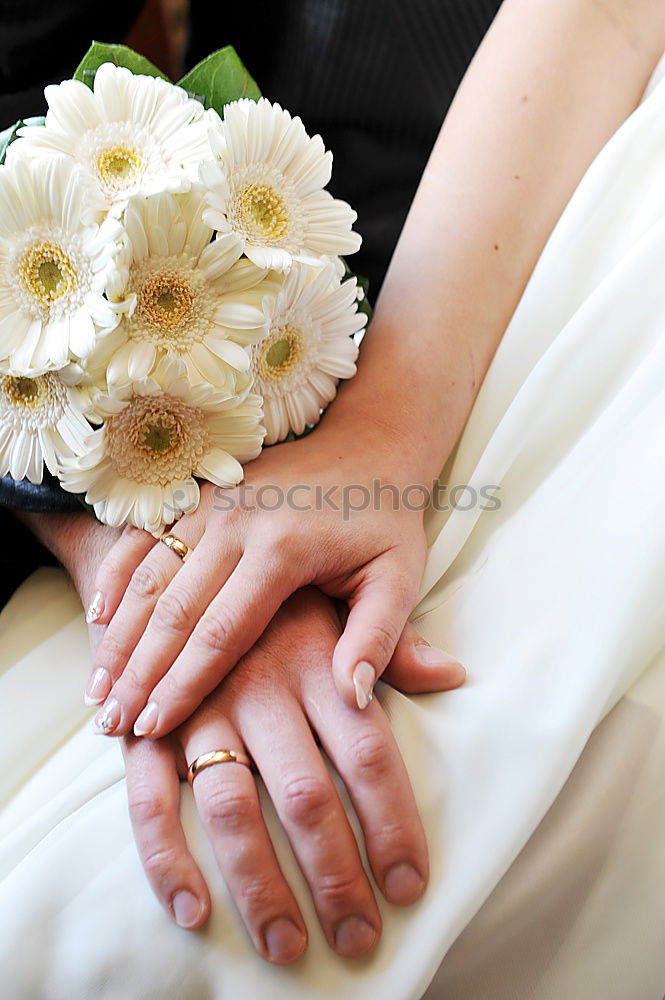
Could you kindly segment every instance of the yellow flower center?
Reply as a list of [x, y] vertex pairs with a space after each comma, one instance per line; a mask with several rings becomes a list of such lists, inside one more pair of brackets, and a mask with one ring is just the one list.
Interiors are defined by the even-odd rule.
[[105, 430], [108, 453], [117, 474], [122, 478], [144, 484], [165, 485], [172, 482], [186, 480], [193, 475], [201, 458], [209, 446], [209, 437], [204, 414], [199, 408], [189, 405], [180, 399], [165, 393], [154, 396], [134, 397], [120, 413], [106, 419]]
[[6, 393], [13, 402], [20, 404], [26, 407], [37, 407], [39, 404], [43, 395], [43, 387], [39, 380], [27, 377], [21, 376], [19, 377], [7, 377], [4, 387]]
[[301, 360], [303, 352], [303, 341], [301, 331], [291, 326], [285, 326], [272, 333], [263, 344], [257, 360], [257, 373], [260, 378], [269, 381], [280, 380], [297, 368]]
[[15, 431], [26, 430], [34, 431], [40, 428], [54, 427], [63, 414], [66, 404], [66, 390], [55, 373], [48, 373], [36, 377], [0, 375], [0, 426], [13, 427]]
[[154, 422], [147, 422], [142, 429], [142, 440], [137, 445], [147, 451], [159, 454], [164, 454], [172, 450], [177, 446], [179, 438], [179, 429], [172, 415], [167, 415]]
[[165, 270], [147, 276], [140, 286], [138, 293], [137, 312], [144, 321], [164, 332], [171, 332], [181, 325], [191, 314], [194, 301], [194, 296], [188, 284], [177, 272]]
[[141, 174], [143, 169], [143, 158], [137, 149], [123, 145], [117, 145], [104, 149], [97, 158], [97, 171], [102, 182], [111, 188], [119, 190], [132, 186]]
[[287, 232], [289, 220], [286, 204], [273, 188], [265, 184], [255, 183], [249, 185], [239, 192], [236, 198], [236, 213], [244, 222], [249, 232], [269, 242], [274, 242], [282, 238]]
[[24, 254], [19, 266], [19, 274], [28, 293], [38, 302], [39, 306], [46, 309], [54, 302], [73, 292], [78, 286], [77, 274], [73, 263], [68, 254], [55, 244], [47, 241], [41, 241], [32, 245]]

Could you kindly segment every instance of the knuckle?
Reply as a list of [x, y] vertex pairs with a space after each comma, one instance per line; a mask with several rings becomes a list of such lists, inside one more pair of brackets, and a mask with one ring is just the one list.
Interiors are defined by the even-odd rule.
[[147, 686], [147, 678], [141, 674], [131, 662], [126, 665], [121, 677], [122, 687], [127, 689], [134, 694], [144, 694]]
[[399, 637], [399, 633], [396, 627], [391, 623], [381, 623], [375, 622], [367, 628], [367, 634], [368, 642], [373, 646], [378, 649], [383, 658], [388, 661], [392, 654], [397, 644]]
[[234, 626], [228, 612], [221, 608], [217, 608], [205, 614], [199, 623], [196, 634], [198, 639], [204, 646], [217, 653], [225, 653], [233, 647]]
[[248, 912], [263, 913], [274, 911], [276, 902], [280, 896], [280, 890], [274, 878], [256, 873], [252, 877], [242, 882], [238, 889], [238, 894]]
[[285, 562], [290, 561], [293, 556], [296, 539], [288, 532], [282, 532], [271, 537], [267, 544], [266, 549], [270, 562], [274, 565], [280, 565]]
[[133, 596], [142, 600], [147, 600], [152, 598], [160, 592], [161, 587], [160, 582], [156, 574], [149, 566], [141, 565], [134, 572], [132, 576], [128, 587], [128, 591]]
[[186, 596], [175, 591], [168, 592], [162, 595], [157, 602], [154, 613], [155, 626], [177, 632], [189, 631], [193, 623], [193, 616], [187, 600]]
[[207, 793], [199, 808], [204, 822], [211, 828], [221, 827], [226, 831], [236, 832], [243, 830], [252, 825], [258, 820], [257, 804], [250, 794], [239, 789], [227, 786], [218, 788]]
[[129, 796], [129, 812], [132, 824], [138, 827], [143, 827], [165, 817], [168, 813], [168, 805], [166, 799], [156, 792], [150, 792], [146, 790]]
[[112, 624], [107, 629], [99, 648], [96, 660], [98, 666], [104, 666], [113, 677], [117, 672], [118, 668], [123, 664], [126, 658], [126, 650], [124, 645], [116, 635]]
[[101, 564], [95, 582], [98, 589], [103, 591], [112, 587], [116, 584], [120, 584], [124, 582], [128, 574], [127, 568], [116, 556], [109, 554]]
[[361, 893], [362, 876], [359, 870], [342, 870], [334, 872], [329, 872], [319, 876], [316, 887], [316, 892], [320, 899], [324, 900], [329, 906], [336, 907], [358, 897]]
[[165, 882], [170, 876], [177, 864], [179, 859], [177, 850], [174, 847], [156, 848], [151, 847], [142, 859], [144, 870], [152, 882]]
[[326, 781], [316, 777], [304, 776], [291, 779], [285, 786], [283, 792], [283, 810], [286, 821], [298, 827], [309, 829], [318, 826], [334, 807], [334, 793], [331, 787]]
[[422, 830], [415, 806], [411, 808], [407, 806], [404, 810], [404, 815], [400, 818], [384, 819], [379, 828], [373, 832], [375, 850], [396, 850], [399, 845], [400, 852], [409, 852], [420, 849], [422, 837]]
[[377, 730], [368, 730], [357, 735], [350, 745], [348, 751], [348, 756], [352, 769], [358, 777], [367, 781], [376, 782], [388, 777], [392, 768], [392, 758], [387, 738]]

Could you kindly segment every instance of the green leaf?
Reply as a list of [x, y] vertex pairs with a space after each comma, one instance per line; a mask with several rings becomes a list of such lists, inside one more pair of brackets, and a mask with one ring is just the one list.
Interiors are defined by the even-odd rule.
[[45, 120], [43, 116], [37, 116], [23, 120], [19, 120], [15, 124], [0, 132], [0, 164], [4, 163], [6, 156], [8, 147], [17, 137], [18, 130], [24, 126], [43, 125]]
[[192, 69], [179, 83], [190, 95], [202, 101], [206, 109], [213, 108], [222, 116], [225, 105], [241, 98], [260, 99], [261, 93], [255, 81], [250, 75], [232, 46], [228, 46], [213, 53]]
[[74, 494], [75, 498], [80, 504], [85, 511], [94, 519], [98, 521], [99, 520], [97, 517], [93, 506], [87, 502], [85, 498], [87, 494], [83, 493], [81, 494]]
[[128, 69], [135, 74], [161, 78], [167, 80], [166, 75], [142, 55], [123, 45], [102, 43], [94, 41], [74, 73], [74, 79], [86, 84], [92, 89], [96, 72], [101, 65], [108, 62]]

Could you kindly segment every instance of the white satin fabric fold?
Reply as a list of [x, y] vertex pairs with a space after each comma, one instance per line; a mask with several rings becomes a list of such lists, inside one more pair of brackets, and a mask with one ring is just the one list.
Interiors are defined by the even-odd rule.
[[455, 693], [408, 698], [385, 688], [380, 695], [402, 746], [427, 828], [432, 860], [431, 884], [423, 903], [405, 912], [382, 904], [385, 932], [377, 954], [366, 962], [346, 963], [331, 954], [317, 926], [310, 899], [268, 801], [264, 806], [285, 872], [295, 887], [312, 934], [308, 956], [293, 969], [276, 969], [257, 959], [237, 917], [195, 816], [188, 787], [183, 790], [183, 820], [214, 897], [214, 916], [205, 931], [192, 935], [173, 926], [152, 897], [135, 854], [126, 810], [122, 759], [116, 742], [91, 735], [80, 695], [88, 664], [86, 632], [78, 602], [58, 571], [42, 570], [25, 585], [0, 616], [0, 963], [3, 1000], [171, 1000], [314, 1000], [318, 998], [427, 1000], [660, 1000], [665, 984], [665, 735], [665, 86], [661, 80], [591, 166], [552, 235], [492, 364], [445, 477], [448, 483], [499, 487], [500, 509], [443, 512], [429, 518], [430, 552], [416, 618], [427, 639], [452, 651], [469, 669], [467, 685]]

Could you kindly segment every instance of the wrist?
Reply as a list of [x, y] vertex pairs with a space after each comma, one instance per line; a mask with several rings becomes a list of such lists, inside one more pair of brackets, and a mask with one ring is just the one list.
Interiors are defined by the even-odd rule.
[[71, 578], [84, 603], [89, 599], [95, 569], [99, 561], [117, 539], [121, 529], [114, 529], [102, 524], [84, 511], [69, 514], [43, 513], [32, 513], [17, 510], [17, 516], [40, 542], [52, 553]]
[[338, 409], [334, 402], [322, 419], [321, 425], [315, 432], [318, 445], [339, 460], [344, 457], [354, 460], [372, 476], [387, 481], [406, 485], [421, 484], [429, 488], [440, 472], [446, 456], [440, 456], [440, 447], [431, 447], [426, 437], [412, 419], [402, 419], [406, 416], [404, 409], [394, 418], [382, 408], [356, 400], [353, 405], [340, 405]]

